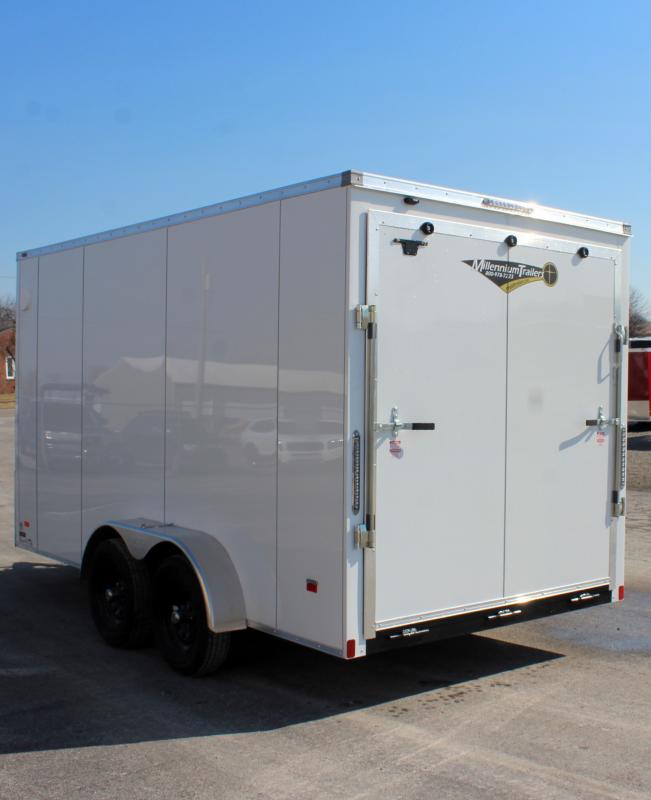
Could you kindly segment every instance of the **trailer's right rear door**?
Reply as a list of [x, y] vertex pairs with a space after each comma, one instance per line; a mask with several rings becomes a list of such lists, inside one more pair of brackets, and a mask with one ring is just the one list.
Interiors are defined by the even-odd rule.
[[600, 407], [608, 420], [615, 415], [615, 387], [613, 379], [613, 335], [616, 252], [594, 247], [587, 258], [576, 255], [580, 243], [542, 241], [536, 246], [516, 246], [510, 250], [509, 261], [543, 271], [538, 278], [508, 293], [507, 432], [504, 593], [505, 597], [608, 580], [614, 460], [618, 429], [607, 424], [602, 431], [586, 425], [586, 420], [597, 418]]

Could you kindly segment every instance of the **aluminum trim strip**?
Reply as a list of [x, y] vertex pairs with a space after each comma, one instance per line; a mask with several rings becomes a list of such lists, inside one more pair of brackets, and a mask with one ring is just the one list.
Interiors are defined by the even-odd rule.
[[514, 596], [482, 603], [471, 604], [444, 610], [427, 612], [417, 615], [381, 621], [376, 624], [377, 631], [398, 627], [414, 623], [426, 622], [461, 615], [472, 612], [499, 608], [510, 605], [519, 605], [540, 599], [553, 597], [574, 591], [586, 589], [593, 589], [610, 588], [610, 579], [603, 578], [595, 580], [583, 582], [522, 595]]
[[[450, 204], [476, 208], [508, 216], [555, 222], [576, 227], [589, 228], [628, 237], [631, 233], [631, 226], [621, 221], [591, 216], [556, 208], [539, 205], [533, 202], [525, 202], [489, 195], [485, 195], [428, 184], [420, 183], [369, 173], [360, 173], [362, 181], [358, 185], [364, 188], [396, 194], [408, 195], [424, 199], [430, 199]], [[485, 201], [505, 204], [510, 207], [519, 205], [531, 209], [531, 213], [521, 214], [510, 209], [487, 206]]]
[[298, 183], [279, 188], [226, 201], [146, 221], [28, 250], [22, 250], [17, 253], [17, 260], [98, 243], [210, 217], [228, 213], [268, 203], [347, 185], [350, 178], [349, 171], [305, 182]]
[[[349, 170], [340, 173], [230, 200], [122, 227], [18, 252], [18, 260], [98, 243], [251, 207], [271, 202], [321, 191], [342, 186], [349, 186], [394, 194], [409, 195], [420, 198], [489, 211], [503, 216], [554, 222], [566, 225], [602, 231], [626, 237], [631, 235], [631, 226], [623, 222], [586, 215], [531, 203], [525, 203], [495, 196], [480, 194], [358, 171]], [[532, 213], [520, 214], [513, 210], [517, 205], [530, 208]], [[505, 204], [505, 208], [487, 206], [485, 201]]]

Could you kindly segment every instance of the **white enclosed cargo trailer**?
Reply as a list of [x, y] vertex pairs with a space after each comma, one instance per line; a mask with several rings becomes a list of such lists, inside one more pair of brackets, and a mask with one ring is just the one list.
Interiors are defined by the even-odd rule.
[[142, 644], [155, 627], [163, 654], [179, 671], [198, 674], [215, 668], [226, 653], [229, 632], [249, 626], [349, 659], [392, 645], [475, 631], [623, 598], [623, 594], [628, 226], [619, 222], [349, 170], [341, 174], [19, 254], [16, 545], [80, 566], [90, 586], [91, 608], [101, 633], [112, 645]]

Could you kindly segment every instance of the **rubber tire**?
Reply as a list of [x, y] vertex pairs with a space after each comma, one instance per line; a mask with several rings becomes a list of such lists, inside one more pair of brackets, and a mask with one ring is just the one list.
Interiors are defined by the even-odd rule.
[[[151, 644], [153, 635], [152, 595], [150, 574], [146, 565], [131, 556], [123, 541], [118, 538], [103, 540], [97, 547], [92, 555], [88, 570], [88, 590], [91, 615], [98, 631], [104, 640], [113, 647], [133, 649]], [[126, 609], [123, 620], [111, 620], [101, 599], [107, 579], [111, 575], [115, 576], [122, 582], [126, 596]]]
[[[202, 590], [193, 568], [186, 558], [180, 554], [168, 556], [156, 568], [153, 575], [154, 595], [154, 624], [158, 646], [162, 656], [174, 670], [184, 675], [199, 677], [214, 673], [226, 660], [230, 647], [230, 633], [217, 634], [209, 630]], [[182, 644], [174, 633], [170, 620], [173, 605], [190, 603], [192, 611], [192, 641], [188, 644]]]

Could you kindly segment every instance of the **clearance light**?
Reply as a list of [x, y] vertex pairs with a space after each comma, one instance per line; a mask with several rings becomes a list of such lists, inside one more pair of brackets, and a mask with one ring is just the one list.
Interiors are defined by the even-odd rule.
[[313, 593], [318, 593], [318, 581], [313, 579], [306, 579], [306, 591]]
[[618, 598], [620, 601], [624, 600], [625, 593], [625, 589], [624, 585], [620, 585], [618, 591]]
[[346, 657], [350, 659], [354, 658], [356, 653], [356, 643], [354, 639], [352, 639], [347, 641], [346, 646]]

